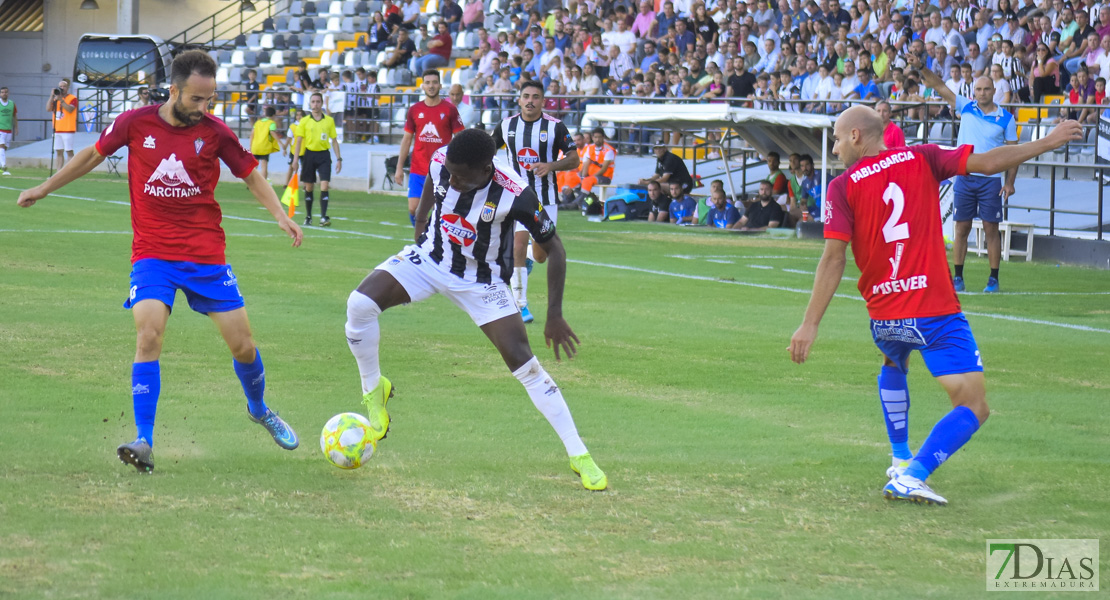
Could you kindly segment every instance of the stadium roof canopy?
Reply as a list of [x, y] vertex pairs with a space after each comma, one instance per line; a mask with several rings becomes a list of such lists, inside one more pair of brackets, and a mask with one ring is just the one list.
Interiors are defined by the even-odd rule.
[[[840, 167], [839, 162], [830, 152], [833, 120], [823, 115], [739, 108], [724, 104], [645, 104], [635, 105], [622, 104], [618, 105], [588, 105], [582, 124], [591, 126], [603, 122], [628, 123], [680, 130], [729, 128], [762, 155], [776, 150], [782, 158], [792, 153], [809, 154], [820, 160], [817, 168], [825, 167], [826, 177], [828, 167]], [[731, 187], [731, 173], [726, 159], [724, 165]], [[727, 149], [722, 149], [722, 156], [728, 156]], [[822, 189], [828, 185], [823, 182]]]

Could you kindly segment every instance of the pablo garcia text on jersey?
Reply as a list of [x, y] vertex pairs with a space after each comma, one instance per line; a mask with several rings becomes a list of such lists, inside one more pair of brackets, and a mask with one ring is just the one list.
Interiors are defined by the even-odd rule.
[[908, 151], [903, 151], [891, 155], [874, 164], [859, 169], [851, 173], [850, 177], [853, 184], [866, 177], [879, 172], [889, 167], [915, 158], [914, 152]]

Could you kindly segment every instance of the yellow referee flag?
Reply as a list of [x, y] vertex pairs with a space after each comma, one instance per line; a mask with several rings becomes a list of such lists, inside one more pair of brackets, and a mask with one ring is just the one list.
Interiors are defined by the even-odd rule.
[[299, 174], [295, 173], [293, 176], [281, 197], [281, 204], [288, 206], [288, 215], [291, 219], [294, 216], [296, 207], [299, 205], [300, 192], [299, 183]]

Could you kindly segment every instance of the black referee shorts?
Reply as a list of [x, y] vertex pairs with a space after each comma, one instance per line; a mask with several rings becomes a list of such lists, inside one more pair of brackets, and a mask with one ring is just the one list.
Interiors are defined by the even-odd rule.
[[301, 159], [301, 165], [300, 180], [304, 183], [316, 183], [319, 174], [319, 181], [325, 181], [330, 182], [331, 176], [331, 154], [329, 150], [313, 151], [307, 149]]

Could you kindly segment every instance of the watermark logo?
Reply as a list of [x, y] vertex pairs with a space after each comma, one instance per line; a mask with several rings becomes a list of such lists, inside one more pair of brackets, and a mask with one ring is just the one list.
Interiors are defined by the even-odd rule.
[[986, 551], [986, 591], [1099, 591], [1099, 539], [1012, 539], [1008, 540], [987, 540]]

